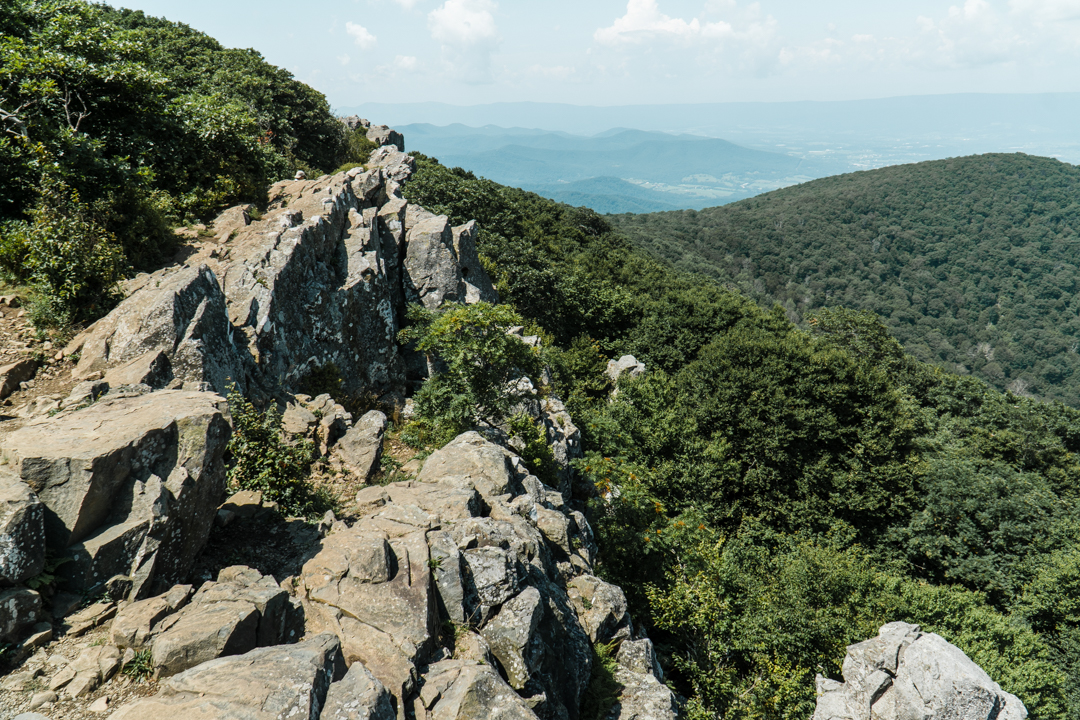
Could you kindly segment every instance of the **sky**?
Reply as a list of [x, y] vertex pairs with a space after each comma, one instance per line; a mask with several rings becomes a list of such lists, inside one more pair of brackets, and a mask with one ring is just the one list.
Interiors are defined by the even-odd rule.
[[332, 0], [304, 5], [275, 0], [111, 0], [117, 4], [189, 24], [231, 47], [251, 47], [325, 94], [334, 108], [370, 103], [444, 102], [460, 105], [528, 101], [585, 105], [624, 105], [761, 101], [842, 100], [968, 92], [1080, 92], [1080, 0], [992, 0], [876, 2], [861, 0], [483, 0]]

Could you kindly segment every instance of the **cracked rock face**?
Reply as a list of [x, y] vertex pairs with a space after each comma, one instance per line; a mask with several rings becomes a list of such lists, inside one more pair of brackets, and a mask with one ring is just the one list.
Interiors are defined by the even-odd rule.
[[844, 683], [817, 676], [818, 701], [813, 720], [1025, 720], [1027, 712], [1021, 700], [1005, 691], [959, 649], [934, 633], [923, 633], [917, 625], [895, 622], [882, 626], [877, 637], [849, 647], [843, 665]]
[[210, 393], [167, 391], [143, 395], [107, 397], [80, 411], [35, 419], [5, 439], [4, 457], [13, 474], [32, 491], [44, 507], [44, 541], [49, 547], [72, 558], [59, 569], [71, 587], [91, 590], [118, 574], [133, 578], [133, 598], [167, 588], [186, 577], [209, 535], [215, 510], [225, 489], [225, 468], [222, 460], [230, 435], [223, 398]]
[[[451, 228], [445, 219], [408, 204], [400, 195], [400, 186], [414, 171], [414, 160], [388, 145], [373, 156], [369, 172], [359, 168], [318, 179], [279, 182], [270, 188], [268, 212], [259, 220], [241, 223], [244, 207], [227, 210], [216, 223], [227, 229], [180, 265], [137, 278], [128, 285], [129, 298], [71, 342], [68, 352], [81, 351], [77, 377], [112, 373], [110, 383], [141, 382], [155, 389], [202, 381], [222, 395], [233, 382], [247, 395], [299, 390], [307, 374], [333, 364], [346, 392], [379, 394], [405, 386], [405, 369], [395, 340], [407, 301], [436, 307], [444, 301], [472, 302], [497, 300], [497, 294], [476, 253], [477, 224]], [[427, 218], [406, 231], [406, 216]]]

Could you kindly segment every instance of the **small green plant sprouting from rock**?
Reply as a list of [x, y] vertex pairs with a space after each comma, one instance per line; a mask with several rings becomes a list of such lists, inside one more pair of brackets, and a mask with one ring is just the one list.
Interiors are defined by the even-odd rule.
[[433, 556], [429, 558], [428, 563], [429, 568], [433, 570], [442, 568], [442, 562], [445, 558], [443, 557]]
[[607, 716], [609, 710], [614, 706], [623, 687], [615, 678], [617, 642], [607, 643], [596, 643], [593, 647], [593, 661], [590, 682], [583, 699], [580, 717], [584, 720], [601, 720]]
[[554, 455], [548, 442], [546, 430], [542, 423], [527, 415], [520, 413], [511, 417], [508, 422], [511, 438], [519, 439], [523, 444], [519, 454], [523, 462], [530, 472], [550, 487], [558, 487], [559, 483]]
[[69, 557], [62, 556], [58, 557], [48, 553], [45, 560], [43, 571], [37, 575], [27, 580], [25, 584], [28, 588], [39, 592], [54, 585], [57, 580], [56, 570], [64, 564], [73, 560]]
[[235, 429], [229, 445], [233, 463], [228, 473], [230, 487], [236, 490], [256, 490], [262, 492], [265, 499], [278, 503], [281, 510], [287, 514], [309, 517], [319, 517], [334, 506], [333, 500], [324, 492], [318, 492], [307, 482], [309, 470], [318, 455], [314, 443], [306, 439], [293, 444], [285, 442], [281, 431], [282, 417], [274, 404], [264, 412], [257, 411], [235, 386], [230, 385], [228, 398]]
[[587, 597], [582, 596], [581, 599], [582, 605], [586, 611], [591, 610], [593, 606], [592, 601]]
[[152, 662], [151, 650], [147, 649], [136, 652], [134, 658], [125, 665], [122, 670], [123, 674], [138, 681], [144, 681], [152, 675], [154, 670]]

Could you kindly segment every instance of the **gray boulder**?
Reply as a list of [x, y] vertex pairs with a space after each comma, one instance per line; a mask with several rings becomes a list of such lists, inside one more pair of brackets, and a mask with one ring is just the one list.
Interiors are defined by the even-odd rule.
[[673, 693], [663, 682], [651, 641], [646, 639], [622, 642], [616, 658], [617, 664], [614, 678], [622, 687], [616, 703], [607, 716], [608, 720], [676, 720], [679, 716], [677, 700]]
[[405, 296], [408, 301], [423, 303], [429, 310], [434, 310], [445, 302], [459, 302], [464, 300], [461, 271], [454, 248], [454, 236], [446, 215], [438, 215], [423, 220], [408, 230], [406, 255], [403, 263]]
[[22, 587], [0, 590], [0, 641], [13, 642], [21, 639], [20, 635], [26, 630], [37, 623], [41, 610], [41, 598], [38, 592]]
[[919, 626], [895, 621], [882, 627], [877, 637], [849, 647], [843, 665], [844, 683], [819, 677], [817, 681], [818, 700], [813, 720], [931, 720], [1024, 720], [1027, 716], [1026, 708], [1018, 698], [1006, 692], [960, 650], [935, 634], [922, 632]]
[[391, 695], [377, 678], [360, 662], [354, 662], [343, 679], [330, 685], [320, 720], [396, 720], [397, 714], [394, 709]]
[[420, 700], [430, 720], [475, 720], [481, 718], [488, 720], [537, 720], [537, 716], [490, 665], [482, 665], [474, 661], [456, 660], [447, 660], [431, 665], [420, 693]]
[[208, 537], [216, 508], [225, 489], [223, 457], [230, 434], [223, 399], [215, 394], [181, 391], [164, 391], [147, 395], [107, 397], [78, 412], [34, 419], [6, 439], [3, 449], [16, 475], [31, 488], [45, 507], [46, 544], [74, 559], [59, 568], [72, 590], [91, 589], [118, 575], [132, 577], [134, 598], [167, 588], [186, 577]]
[[224, 393], [230, 380], [245, 388], [251, 359], [237, 343], [227, 310], [227, 302], [214, 272], [206, 264], [195, 267], [169, 268], [141, 278], [131, 289], [130, 295], [116, 308], [69, 344], [69, 349], [81, 349], [80, 360], [74, 372], [77, 377], [85, 377], [96, 371], [106, 372], [110, 368], [139, 362], [149, 368], [161, 352], [168, 360], [168, 371], [155, 374], [155, 387], [161, 387], [174, 377], [193, 382], [207, 382], [219, 393]]
[[44, 507], [27, 484], [10, 472], [0, 472], [0, 586], [20, 583], [41, 573], [44, 568], [45, 552]]
[[379, 470], [382, 453], [383, 438], [388, 424], [385, 414], [374, 409], [362, 416], [335, 444], [333, 452], [336, 457], [359, 478], [366, 481]]
[[219, 720], [318, 720], [323, 709], [328, 690], [332, 682], [345, 674], [339, 639], [331, 635], [319, 635], [300, 643], [257, 649], [242, 655], [211, 660], [165, 680], [156, 696], [137, 700], [122, 707], [111, 716], [112, 720], [159, 720], [163, 717], [188, 718], [212, 718]]
[[611, 381], [617, 383], [620, 377], [625, 374], [632, 378], [637, 377], [645, 373], [646, 369], [645, 365], [629, 354], [616, 360], [612, 360], [607, 363], [606, 374]]
[[480, 261], [476, 245], [479, 233], [479, 225], [474, 220], [453, 229], [453, 244], [460, 270], [464, 292], [463, 302], [471, 304], [483, 301], [494, 304], [499, 302], [499, 297], [486, 270]]
[[474, 489], [485, 499], [494, 498], [508, 493], [512, 496], [520, 495], [523, 491], [517, 472], [512, 461], [513, 455], [503, 448], [487, 440], [477, 432], [467, 432], [457, 437], [453, 441], [431, 455], [426, 461], [417, 479], [421, 482], [432, 482], [460, 488]]
[[33, 378], [40, 364], [36, 358], [25, 358], [0, 367], [0, 399], [6, 398], [19, 389], [20, 384]]
[[367, 129], [366, 138], [380, 147], [385, 146], [394, 146], [399, 152], [404, 152], [404, 136], [399, 132], [392, 129], [385, 125], [378, 125], [376, 126], [371, 126]]

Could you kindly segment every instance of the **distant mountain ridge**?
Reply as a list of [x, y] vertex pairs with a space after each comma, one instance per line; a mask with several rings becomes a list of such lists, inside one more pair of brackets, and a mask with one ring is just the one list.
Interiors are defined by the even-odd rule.
[[714, 206], [806, 180], [852, 169], [847, 164], [830, 159], [806, 159], [786, 154], [749, 149], [721, 139], [616, 128], [591, 136], [516, 128], [418, 125], [400, 127], [409, 139], [409, 148], [501, 183], [518, 186], [556, 200], [589, 207], [600, 212], [644, 212]]
[[780, 303], [794, 321], [803, 321], [807, 313], [826, 305], [875, 311], [912, 356], [962, 374], [971, 373], [999, 388], [1080, 405], [1080, 168], [1054, 160], [1018, 154], [990, 154], [885, 168], [816, 180], [723, 207], [645, 215], [615, 215], [610, 219], [637, 244], [679, 268], [709, 275], [768, 303]]

